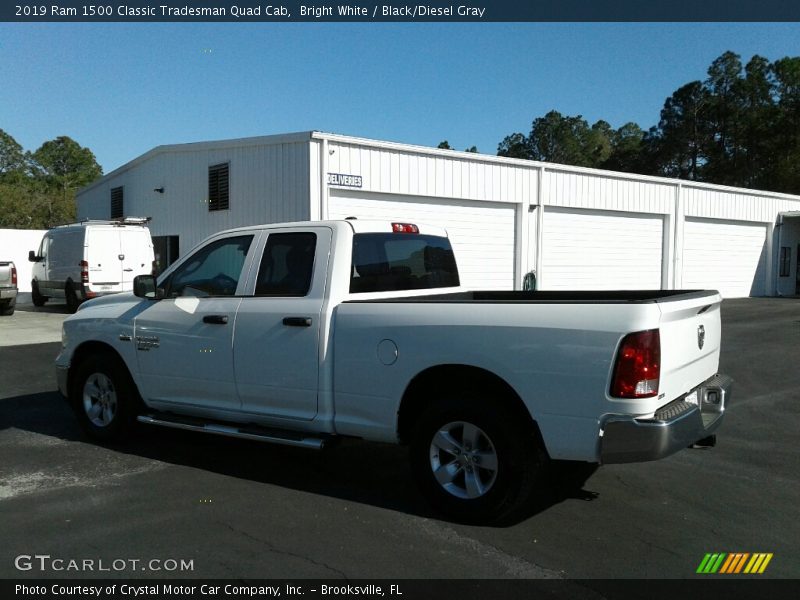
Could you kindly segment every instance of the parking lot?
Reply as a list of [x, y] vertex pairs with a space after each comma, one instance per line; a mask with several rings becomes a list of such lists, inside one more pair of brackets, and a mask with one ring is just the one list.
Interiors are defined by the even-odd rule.
[[[433, 513], [415, 490], [403, 448], [349, 441], [322, 453], [153, 428], [120, 447], [103, 447], [87, 442], [55, 386], [53, 368], [64, 311], [58, 304], [40, 309], [21, 304], [14, 316], [0, 318], [0, 516], [3, 534], [0, 552], [0, 577], [109, 576], [108, 572], [65, 573], [47, 569], [17, 570], [15, 556], [41, 554], [67, 559], [143, 560], [149, 568], [127, 568], [111, 575], [130, 577], [256, 578], [691, 578], [707, 552], [769, 552], [775, 555], [762, 577], [799, 578], [797, 501], [800, 496], [798, 448], [800, 425], [800, 371], [795, 364], [800, 336], [800, 300], [774, 298], [729, 300], [723, 303], [723, 349], [721, 370], [736, 379], [734, 395], [714, 449], [686, 450], [659, 462], [601, 467], [584, 482], [554, 474], [552, 500], [522, 521], [505, 527], [473, 527], [452, 523]], [[192, 570], [163, 569], [168, 560], [192, 561]]]

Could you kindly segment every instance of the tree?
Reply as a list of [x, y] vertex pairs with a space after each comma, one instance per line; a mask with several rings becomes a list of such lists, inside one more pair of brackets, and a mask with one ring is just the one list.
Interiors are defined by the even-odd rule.
[[437, 147], [439, 149], [444, 149], [450, 150], [454, 149], [452, 148], [447, 140], [443, 140], [445, 141], [440, 142]]
[[683, 86], [677, 90], [667, 99], [661, 112], [661, 119], [655, 133], [648, 138], [653, 147], [659, 173], [668, 176], [694, 180], [701, 180], [701, 171], [707, 161], [708, 156], [709, 138], [708, 117], [710, 101], [709, 94], [700, 81], [694, 81]]
[[7, 177], [13, 174], [22, 174], [25, 167], [25, 156], [22, 148], [11, 135], [0, 129], [0, 177]]
[[94, 154], [67, 136], [61, 136], [53, 140], [46, 142], [31, 155], [34, 167], [34, 179], [43, 184], [46, 192], [47, 220], [49, 224], [72, 219], [75, 213], [74, 194], [81, 187], [87, 185], [102, 175], [102, 170], [96, 161]]
[[525, 135], [521, 133], [514, 133], [504, 138], [498, 146], [497, 155], [511, 158], [532, 159], [531, 153], [528, 147], [528, 141]]

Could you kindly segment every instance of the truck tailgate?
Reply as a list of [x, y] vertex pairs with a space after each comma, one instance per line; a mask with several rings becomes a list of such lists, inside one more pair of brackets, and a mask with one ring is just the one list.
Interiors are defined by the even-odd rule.
[[658, 303], [660, 311], [661, 369], [659, 396], [665, 403], [678, 398], [718, 372], [721, 335], [720, 313], [721, 297], [717, 292], [711, 291], [705, 295], [684, 299], [667, 300]]
[[11, 285], [11, 262], [4, 262], [0, 261], [0, 285]]

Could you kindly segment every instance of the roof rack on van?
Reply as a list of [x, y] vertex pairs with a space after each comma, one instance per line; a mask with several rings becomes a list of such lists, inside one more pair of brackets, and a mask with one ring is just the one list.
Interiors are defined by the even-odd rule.
[[119, 226], [126, 225], [145, 225], [151, 221], [153, 217], [136, 217], [130, 216], [116, 219], [102, 220], [104, 219], [83, 219], [77, 222], [59, 225], [58, 227], [66, 227], [78, 225], [90, 225], [94, 224], [103, 225], [115, 225]]

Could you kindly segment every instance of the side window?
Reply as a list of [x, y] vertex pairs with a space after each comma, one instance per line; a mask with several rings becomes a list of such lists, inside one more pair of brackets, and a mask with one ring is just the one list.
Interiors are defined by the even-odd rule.
[[253, 239], [253, 235], [244, 235], [218, 240], [203, 247], [188, 259], [172, 274], [164, 287], [167, 297], [188, 296], [202, 297], [209, 296], [234, 296], [250, 245]]
[[310, 232], [300, 233], [275, 233], [269, 235], [259, 269], [255, 292], [256, 296], [302, 297], [307, 295], [310, 289], [313, 272], [317, 235]]
[[44, 237], [41, 243], [38, 251], [38, 255], [44, 258], [46, 258], [48, 254], [48, 249], [50, 238], [48, 237]]

